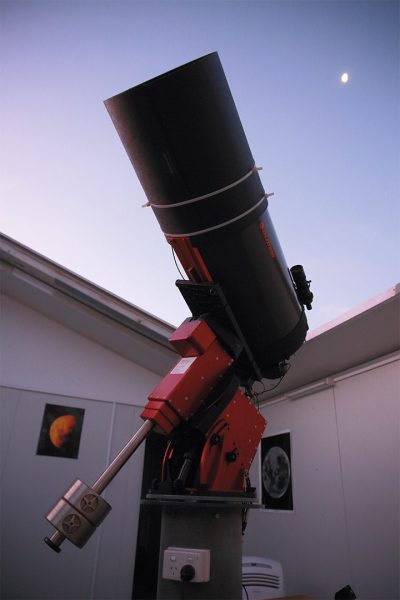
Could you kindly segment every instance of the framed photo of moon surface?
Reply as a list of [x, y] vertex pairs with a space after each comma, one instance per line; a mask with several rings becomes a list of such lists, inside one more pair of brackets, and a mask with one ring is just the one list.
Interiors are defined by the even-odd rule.
[[49, 456], [78, 459], [79, 449], [85, 409], [50, 404], [46, 404], [45, 406], [36, 454]]
[[288, 511], [293, 511], [293, 505], [292, 474], [291, 449], [291, 435], [289, 431], [279, 434], [263, 438], [261, 442], [261, 471], [262, 493], [262, 503], [266, 509]]

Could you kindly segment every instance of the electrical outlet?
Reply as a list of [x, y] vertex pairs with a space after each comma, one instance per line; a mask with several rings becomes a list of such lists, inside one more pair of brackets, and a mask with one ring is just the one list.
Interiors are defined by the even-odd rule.
[[[175, 580], [179, 581], [184, 580], [196, 583], [206, 582], [210, 580], [210, 550], [206, 549], [192, 549], [176, 547], [168, 547], [164, 552], [162, 576], [165, 579]], [[189, 573], [190, 579], [185, 579], [187, 573]], [[181, 570], [186, 567], [184, 571]]]

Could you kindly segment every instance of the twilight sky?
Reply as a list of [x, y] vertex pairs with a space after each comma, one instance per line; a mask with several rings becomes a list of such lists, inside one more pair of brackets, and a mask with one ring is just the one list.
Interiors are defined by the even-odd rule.
[[[255, 160], [263, 169], [261, 176], [266, 191], [274, 192], [269, 209], [289, 266], [303, 263], [315, 294], [314, 308], [308, 315], [311, 330], [400, 282], [399, 125], [399, 2], [390, 0], [267, 0], [155, 0], [0, 0], [1, 114], [1, 232], [168, 322], [178, 325], [189, 313], [173, 282], [179, 277], [169, 248], [150, 209], [142, 207], [145, 197], [104, 106], [103, 100], [168, 70], [213, 51], [218, 51]], [[350, 74], [347, 85], [340, 82], [342, 72]]]

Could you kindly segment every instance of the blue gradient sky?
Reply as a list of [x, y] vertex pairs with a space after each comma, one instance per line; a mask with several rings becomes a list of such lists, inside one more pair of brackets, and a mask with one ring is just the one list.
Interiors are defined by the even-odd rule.
[[[270, 200], [270, 212], [289, 265], [302, 262], [312, 283], [316, 303], [308, 318], [312, 329], [389, 288], [400, 279], [399, 236], [399, 3], [391, 0], [249, 1], [199, 1], [67, 0], [39, 1], [1, 0], [1, 128], [2, 134], [0, 231], [118, 295], [173, 324], [179, 324], [189, 313], [173, 283], [178, 276], [169, 248], [150, 209], [141, 208], [145, 198], [102, 102], [107, 98], [167, 70], [215, 50], [219, 53], [243, 124], [266, 190], [275, 194]], [[350, 82], [343, 86], [338, 79], [343, 71], [349, 72]]]

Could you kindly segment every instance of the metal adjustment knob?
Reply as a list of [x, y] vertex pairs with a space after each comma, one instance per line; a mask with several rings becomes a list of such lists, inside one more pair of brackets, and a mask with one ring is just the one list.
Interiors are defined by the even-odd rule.
[[46, 518], [65, 538], [69, 539], [72, 543], [81, 548], [87, 541], [107, 515], [112, 508], [99, 494], [80, 480], [76, 480], [63, 495], [63, 496], [47, 514]]

